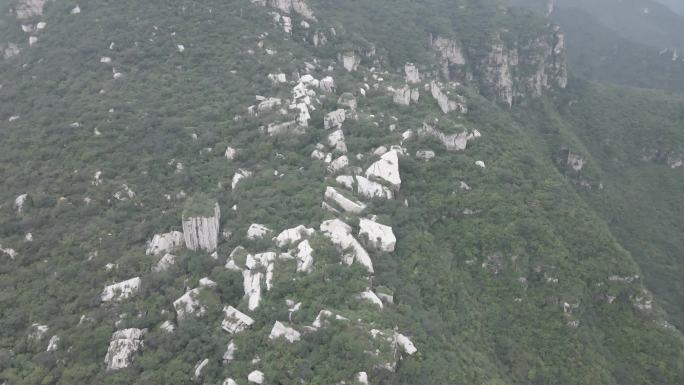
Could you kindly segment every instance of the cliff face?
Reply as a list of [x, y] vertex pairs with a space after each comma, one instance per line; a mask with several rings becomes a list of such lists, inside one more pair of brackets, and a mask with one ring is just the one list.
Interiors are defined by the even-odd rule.
[[478, 65], [479, 82], [483, 91], [494, 95], [496, 99], [510, 106], [527, 97], [537, 97], [542, 95], [544, 91], [554, 88], [565, 89], [568, 80], [565, 53], [564, 35], [558, 27], [553, 27], [549, 33], [541, 35], [529, 41], [512, 44], [506, 44], [499, 37], [492, 46], [488, 54]]
[[215, 204], [214, 211], [214, 215], [209, 217], [183, 217], [183, 231], [186, 247], [191, 250], [196, 250], [200, 249], [210, 252], [216, 250], [218, 240], [220, 217], [220, 209], [218, 204]]

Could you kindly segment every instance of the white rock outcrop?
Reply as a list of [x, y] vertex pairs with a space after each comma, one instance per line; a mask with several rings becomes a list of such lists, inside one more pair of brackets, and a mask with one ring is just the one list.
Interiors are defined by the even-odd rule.
[[475, 162], [475, 166], [476, 165], [481, 168], [486, 168], [486, 166], [484, 162], [480, 160], [479, 160]]
[[438, 36], [438, 37], [432, 39], [431, 44], [432, 47], [439, 52], [441, 71], [448, 79], [450, 76], [450, 65], [464, 66], [466, 63], [461, 47], [456, 41]]
[[334, 80], [332, 76], [327, 76], [320, 80], [319, 85], [320, 90], [326, 93], [334, 93], [336, 89], [336, 85]]
[[191, 250], [197, 250], [199, 249], [210, 252], [216, 250], [218, 242], [220, 219], [220, 208], [217, 202], [214, 205], [213, 216], [203, 217], [205, 216], [195, 216], [183, 217], [182, 222], [184, 239], [186, 247]]
[[57, 336], [57, 335], [53, 335], [49, 341], [46, 351], [49, 352], [55, 351], [58, 349], [58, 345], [60, 341], [60, 337]]
[[223, 330], [231, 334], [236, 334], [241, 332], [247, 328], [254, 324], [255, 321], [250, 317], [231, 306], [227, 306], [223, 308], [224, 315], [224, 319], [221, 326]]
[[167, 333], [171, 333], [174, 332], [176, 327], [175, 326], [172, 321], [166, 320], [160, 325], [160, 329]]
[[283, 338], [292, 343], [301, 340], [301, 334], [293, 328], [286, 326], [282, 323], [280, 321], [276, 321], [269, 335], [269, 340], [274, 340], [279, 338]]
[[331, 187], [327, 187], [324, 196], [327, 201], [333, 203], [345, 211], [351, 213], [359, 213], [363, 211], [366, 207], [366, 205], [360, 202], [352, 200], [346, 197], [340, 193], [335, 188]]
[[407, 85], [401, 88], [393, 90], [393, 102], [398, 105], [408, 106], [411, 102], [411, 88]]
[[37, 323], [33, 323], [29, 329], [30, 331], [28, 335], [28, 338], [34, 340], [39, 340], [43, 338], [46, 334], [50, 328], [46, 325], [42, 325]]
[[384, 306], [382, 300], [372, 291], [370, 289], [366, 289], [366, 290], [358, 295], [358, 298], [369, 302], [374, 305], [378, 306], [381, 310]]
[[177, 258], [174, 254], [166, 253], [158, 262], [155, 266], [152, 267], [152, 271], [155, 272], [160, 272], [168, 270], [168, 269], [174, 265], [175, 265], [176, 259]]
[[401, 180], [399, 170], [398, 152], [395, 150], [391, 150], [381, 156], [380, 160], [379, 160], [374, 163], [366, 170], [365, 174], [366, 178], [379, 180], [387, 182], [394, 188], [398, 190], [401, 184]]
[[249, 310], [255, 310], [259, 305], [261, 298], [262, 289], [261, 287], [264, 273], [257, 271], [247, 270], [242, 271], [243, 277], [243, 286], [246, 299], [247, 298]]
[[106, 370], [116, 370], [129, 367], [132, 363], [135, 354], [142, 349], [144, 345], [143, 341], [143, 337], [146, 331], [145, 329], [130, 328], [114, 332], [111, 338], [108, 350], [105, 357]]
[[329, 164], [327, 168], [329, 172], [333, 174], [341, 170], [342, 170], [349, 165], [349, 160], [347, 156], [346, 155], [342, 155], [337, 158]]
[[243, 169], [239, 169], [234, 175], [231, 182], [231, 190], [235, 190], [238, 184], [242, 179], [250, 177], [254, 174], [253, 173], [249, 171]]
[[180, 248], [185, 244], [183, 233], [178, 231], [168, 232], [170, 233], [159, 234], [155, 234], [149, 244], [146, 251], [146, 255], [158, 255], [162, 253], [166, 253], [171, 252]]
[[25, 207], [26, 203], [28, 199], [28, 195], [29, 194], [25, 193], [16, 197], [14, 201], [14, 208], [17, 212], [18, 213], [22, 213]]
[[195, 367], [194, 370], [194, 378], [197, 379], [201, 376], [202, 371], [207, 364], [209, 363], [209, 359], [206, 359], [205, 357], [205, 359], [199, 362], [198, 363]]
[[338, 129], [330, 134], [327, 139], [328, 139], [328, 145], [338, 151], [342, 153], [347, 153], [347, 148], [344, 134], [342, 130]]
[[285, 247], [295, 243], [297, 243], [303, 239], [310, 237], [316, 231], [312, 228], [308, 228], [300, 224], [299, 226], [292, 228], [284, 230], [276, 237], [272, 240], [280, 247]]
[[237, 352], [237, 346], [234, 341], [235, 340], [230, 340], [222, 357], [223, 362], [226, 363], [233, 361], [235, 359], [235, 355]]
[[34, 17], [39, 16], [43, 14], [43, 7], [47, 0], [20, 0], [17, 4], [15, 8], [15, 12], [18, 19], [25, 19]]
[[440, 84], [435, 81], [431, 81], [430, 88], [431, 94], [438, 104], [443, 113], [447, 114], [453, 111], [461, 113], [467, 113], [467, 108], [465, 102], [461, 96], [457, 95], [456, 96], [458, 100], [449, 100], [449, 93], [443, 92]]
[[101, 301], [104, 302], [119, 301], [130, 298], [136, 295], [140, 291], [141, 283], [141, 279], [138, 277], [137, 277], [121, 282], [106, 286], [103, 291], [101, 295]]
[[247, 231], [247, 238], [251, 240], [262, 238], [268, 234], [273, 232], [272, 231], [272, 230], [265, 226], [260, 224], [251, 224]]
[[200, 288], [195, 288], [188, 291], [182, 296], [172, 303], [176, 312], [178, 321], [180, 321], [186, 317], [186, 316], [194, 314], [194, 315], [201, 316], [206, 313], [206, 307], [201, 304], [199, 300]]
[[396, 238], [393, 232], [392, 227], [384, 225], [368, 219], [361, 218], [359, 224], [360, 228], [359, 237], [366, 240], [367, 245], [375, 249], [387, 252], [393, 252], [396, 244]]
[[409, 355], [414, 355], [417, 351], [412, 341], [406, 336], [400, 333], [395, 333], [395, 337], [397, 345], [406, 353]]
[[353, 190], [355, 181], [353, 176], [349, 175], [340, 175], [335, 178], [336, 182], [350, 190]]
[[388, 188], [379, 183], [376, 182], [359, 175], [355, 176], [357, 183], [357, 190], [358, 194], [366, 198], [372, 199], [374, 198], [389, 199], [393, 199], [394, 194], [391, 189]]
[[430, 150], [418, 150], [416, 153], [416, 158], [427, 162], [435, 158], [435, 154], [434, 151]]
[[[8, 43], [7, 46], [2, 49], [3, 48], [0, 44], [0, 50], [2, 50], [3, 56], [4, 59], [8, 59], [18, 55], [19, 54], [21, 50], [17, 44], [13, 43]], [[10, 122], [17, 120], [20, 117], [16, 115], [12, 115], [8, 120]]]
[[271, 7], [275, 8], [287, 14], [293, 13], [293, 12], [298, 14], [306, 19], [315, 20], [313, 12], [307, 3], [303, 0], [251, 0], [255, 3], [266, 4]]
[[308, 273], [313, 271], [313, 262], [314, 264], [313, 249], [308, 240], [304, 240], [298, 244], [297, 249], [296, 257], [297, 261], [297, 272], [303, 272]]
[[342, 65], [348, 72], [352, 72], [356, 71], [360, 63], [360, 58], [353, 52], [346, 52], [339, 55], [339, 60]]
[[223, 385], [237, 385], [237, 383], [231, 378], [226, 378], [222, 384]]
[[451, 134], [447, 135], [430, 125], [424, 123], [422, 128], [418, 130], [418, 135], [423, 136], [430, 136], [440, 141], [445, 146], [448, 151], [458, 151], [466, 149], [468, 142], [481, 137], [481, 134], [477, 129], [470, 132], [466, 131], [459, 133]]
[[343, 261], [348, 265], [354, 262], [357, 262], [366, 267], [369, 273], [374, 273], [372, 262], [367, 252], [363, 247], [353, 236], [351, 227], [339, 219], [334, 219], [325, 221], [320, 225], [320, 229], [324, 236], [330, 239], [331, 242], [337, 246], [344, 252]]
[[361, 385], [369, 385], [368, 376], [366, 372], [358, 372], [356, 376], [356, 381]]
[[268, 79], [275, 85], [282, 83], [286, 83], [287, 79], [286, 74], [282, 73], [277, 73], [279, 74], [268, 74]]
[[328, 113], [324, 117], [324, 129], [342, 129], [342, 124], [346, 119], [346, 113], [344, 109], [338, 109]]
[[224, 156], [229, 160], [234, 160], [237, 156], [238, 152], [235, 148], [228, 146], [225, 151]]
[[260, 371], [256, 370], [255, 370], [248, 374], [248, 381], [251, 382], [261, 385], [264, 381], [264, 373]]
[[420, 73], [417, 67], [412, 63], [406, 63], [404, 67], [405, 77], [407, 83], [414, 84], [420, 83], [421, 79]]

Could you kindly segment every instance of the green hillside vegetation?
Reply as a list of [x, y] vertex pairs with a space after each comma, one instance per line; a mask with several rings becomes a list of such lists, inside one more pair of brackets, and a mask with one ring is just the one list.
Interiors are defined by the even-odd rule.
[[[318, 20], [311, 29], [337, 29], [326, 46], [314, 47], [299, 28], [289, 37], [273, 24], [270, 9], [245, 1], [147, 2], [94, 0], [81, 4], [82, 14], [70, 15], [71, 3], [48, 2], [43, 17], [49, 28], [32, 48], [24, 44], [20, 56], [0, 61], [0, 203], [0, 244], [17, 250], [15, 258], [0, 253], [0, 381], [9, 385], [62, 384], [220, 384], [229, 376], [242, 385], [255, 367], [265, 374], [265, 384], [352, 384], [355, 373], [366, 370], [373, 384], [469, 384], [510, 385], [537, 384], [676, 385], [684, 383], [684, 304], [681, 299], [682, 241], [681, 169], [640, 159], [654, 149], [684, 155], [682, 99], [665, 93], [604, 86], [576, 80], [567, 88], [510, 108], [480, 94], [474, 83], [457, 89], [468, 100], [468, 114], [444, 114], [421, 84], [419, 101], [409, 107], [395, 105], [384, 87], [403, 84], [403, 63], [416, 62], [424, 76], [438, 76], [436, 56], [429, 46], [430, 33], [459, 39], [474, 71], [500, 31], [507, 43], [526, 42], [550, 29], [546, 20], [518, 11], [508, 11], [499, 1], [423, 2], [373, 0], [368, 2], [311, 1]], [[377, 159], [374, 148], [402, 143], [402, 132], [430, 122], [449, 134], [476, 129], [483, 134], [463, 151], [449, 152], [436, 140], [417, 136], [403, 142], [407, 154], [400, 157], [401, 187], [393, 200], [368, 199], [366, 212], [392, 228], [398, 241], [394, 252], [372, 251], [375, 272], [369, 285], [364, 267], [340, 264], [340, 251], [318, 231], [310, 240], [316, 260], [311, 274], [299, 273], [293, 260], [277, 261], [271, 291], [264, 291], [260, 306], [248, 314], [256, 321], [248, 330], [233, 336], [220, 329], [224, 305], [246, 310], [242, 273], [224, 268], [227, 256], [239, 245], [251, 254], [279, 250], [269, 238], [296, 225], [318, 228], [322, 221], [337, 217], [320, 207], [326, 186], [337, 186], [323, 162], [311, 160], [311, 152], [328, 137], [322, 116], [338, 107], [338, 97], [348, 91], [358, 100], [358, 118], [343, 123], [350, 162], [364, 170]], [[247, 111], [257, 95], [288, 98], [293, 84], [273, 85], [266, 74], [284, 72], [289, 80], [311, 62], [316, 76], [334, 76], [336, 94], [322, 94], [304, 134], [267, 136], [261, 128], [280, 118], [277, 111], [250, 117]], [[152, 272], [161, 256], [145, 255], [153, 235], [181, 229], [182, 215], [212, 214], [215, 200], [221, 206], [221, 228], [233, 235], [220, 241], [216, 260], [203, 251], [176, 250], [177, 263], [164, 272]], [[112, 333], [125, 328], [147, 329], [143, 347], [130, 368], [106, 372], [104, 360]], [[206, 276], [217, 284], [199, 291], [206, 315], [184, 319], [170, 335], [158, 326], [177, 318], [172, 303]], [[345, 316], [291, 344], [267, 338], [275, 320], [287, 322], [305, 331], [323, 308]], [[101, 303], [103, 286], [140, 276], [141, 293], [120, 303]], [[369, 334], [372, 329], [390, 332], [396, 329], [409, 335], [419, 352], [403, 356]], [[555, 161], [563, 145], [587, 158], [587, 165], [578, 175]], [[395, 297], [382, 311], [355, 296], [370, 285]], [[0, 36], [16, 42], [27, 40], [16, 21], [4, 13]], [[361, 58], [360, 70], [348, 73], [336, 62], [338, 53], [353, 49]], [[257, 222], [275, 231], [265, 239], [246, 239], [247, 228]], [[369, 67], [382, 69], [385, 84], [360, 93], [363, 83], [374, 83]], [[221, 363], [230, 339], [240, 346], [232, 363]], [[29, 338], [32, 324], [49, 324], [47, 337]], [[437, 157], [428, 163], [412, 156], [420, 149], [432, 149]], [[240, 168], [254, 172], [231, 189], [232, 177]], [[23, 192], [31, 198], [19, 213], [12, 203]], [[211, 360], [196, 381], [193, 368], [205, 358]], [[51, 335], [60, 335], [59, 349], [45, 351]], [[341, 215], [357, 235], [357, 214]], [[289, 313], [287, 299], [303, 302], [300, 311]], [[223, 155], [228, 145], [240, 151], [232, 162]], [[397, 358], [394, 372], [376, 367]], [[112, 57], [112, 66], [99, 63], [102, 56]], [[630, 281], [609, 278], [644, 276]], [[236, 260], [245, 265], [244, 252]]]

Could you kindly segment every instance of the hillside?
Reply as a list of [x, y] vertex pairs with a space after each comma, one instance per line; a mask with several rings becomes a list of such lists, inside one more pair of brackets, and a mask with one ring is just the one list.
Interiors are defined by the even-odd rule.
[[0, 26], [0, 172], [4, 182], [0, 197], [0, 381], [9, 385], [60, 384], [573, 384], [684, 384], [684, 312], [680, 297], [681, 211], [682, 99], [663, 93], [585, 83], [568, 74], [563, 32], [548, 20], [492, 0], [343, 2], [314, 0], [136, 2], [92, 0], [84, 3], [2, 0]]

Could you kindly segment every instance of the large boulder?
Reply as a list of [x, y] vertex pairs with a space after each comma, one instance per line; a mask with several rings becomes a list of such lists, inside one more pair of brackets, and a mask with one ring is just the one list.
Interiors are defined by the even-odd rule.
[[321, 232], [334, 244], [345, 253], [343, 260], [346, 264], [350, 264], [356, 261], [367, 268], [369, 274], [374, 272], [372, 262], [367, 252], [363, 247], [353, 236], [351, 227], [339, 219], [335, 219], [324, 221], [320, 226]]
[[188, 291], [172, 303], [177, 314], [177, 319], [180, 321], [189, 315], [195, 315], [200, 316], [206, 313], [206, 307], [202, 305], [199, 299], [200, 292], [201, 288], [195, 288]]
[[121, 282], [106, 286], [103, 291], [101, 295], [101, 301], [104, 302], [119, 301], [130, 298], [137, 294], [140, 290], [141, 283], [141, 279], [138, 277], [137, 277]]
[[297, 243], [299, 241], [312, 235], [316, 231], [312, 228], [308, 228], [300, 224], [299, 226], [292, 228], [284, 230], [276, 237], [273, 239], [279, 247], [285, 247], [291, 244]]
[[407, 83], [414, 84], [420, 83], [421, 79], [420, 73], [417, 67], [412, 63], [406, 63], [404, 67], [405, 77]]
[[114, 332], [111, 338], [108, 350], [105, 357], [106, 370], [116, 370], [129, 367], [132, 364], [134, 356], [144, 345], [142, 339], [146, 331], [145, 329], [130, 328]]
[[349, 199], [340, 193], [335, 188], [331, 187], [327, 187], [324, 196], [327, 201], [333, 203], [345, 211], [351, 213], [359, 213], [363, 211], [366, 207], [363, 203]]
[[467, 113], [467, 108], [465, 102], [461, 96], [456, 95], [456, 100], [450, 100], [450, 94], [442, 90], [443, 86], [435, 81], [432, 81], [430, 85], [430, 90], [433, 97], [437, 102], [440, 108], [445, 115], [453, 111], [461, 113]]
[[399, 170], [398, 152], [395, 150], [391, 150], [382, 155], [380, 159], [374, 163], [366, 170], [365, 175], [369, 178], [387, 182], [394, 188], [398, 190], [401, 184], [401, 180]]
[[223, 308], [224, 315], [224, 319], [222, 322], [222, 329], [231, 334], [236, 334], [241, 332], [247, 328], [254, 324], [255, 321], [250, 317], [231, 306], [227, 306]]
[[394, 194], [393, 194], [392, 190], [386, 187], [381, 184], [359, 175], [356, 175], [357, 189], [358, 194], [364, 197], [371, 199], [375, 198], [388, 199], [392, 199]]
[[338, 109], [328, 113], [324, 117], [324, 129], [338, 129], [342, 128], [342, 124], [346, 119], [346, 113], [344, 109]]
[[301, 340], [301, 334], [293, 328], [286, 326], [282, 323], [280, 321], [276, 321], [270, 333], [269, 338], [270, 340], [274, 340], [279, 338], [283, 338], [292, 343]]
[[391, 227], [375, 222], [371, 220], [362, 218], [359, 223], [360, 228], [359, 237], [366, 240], [367, 244], [375, 249], [387, 252], [393, 252], [396, 244], [396, 238]]

